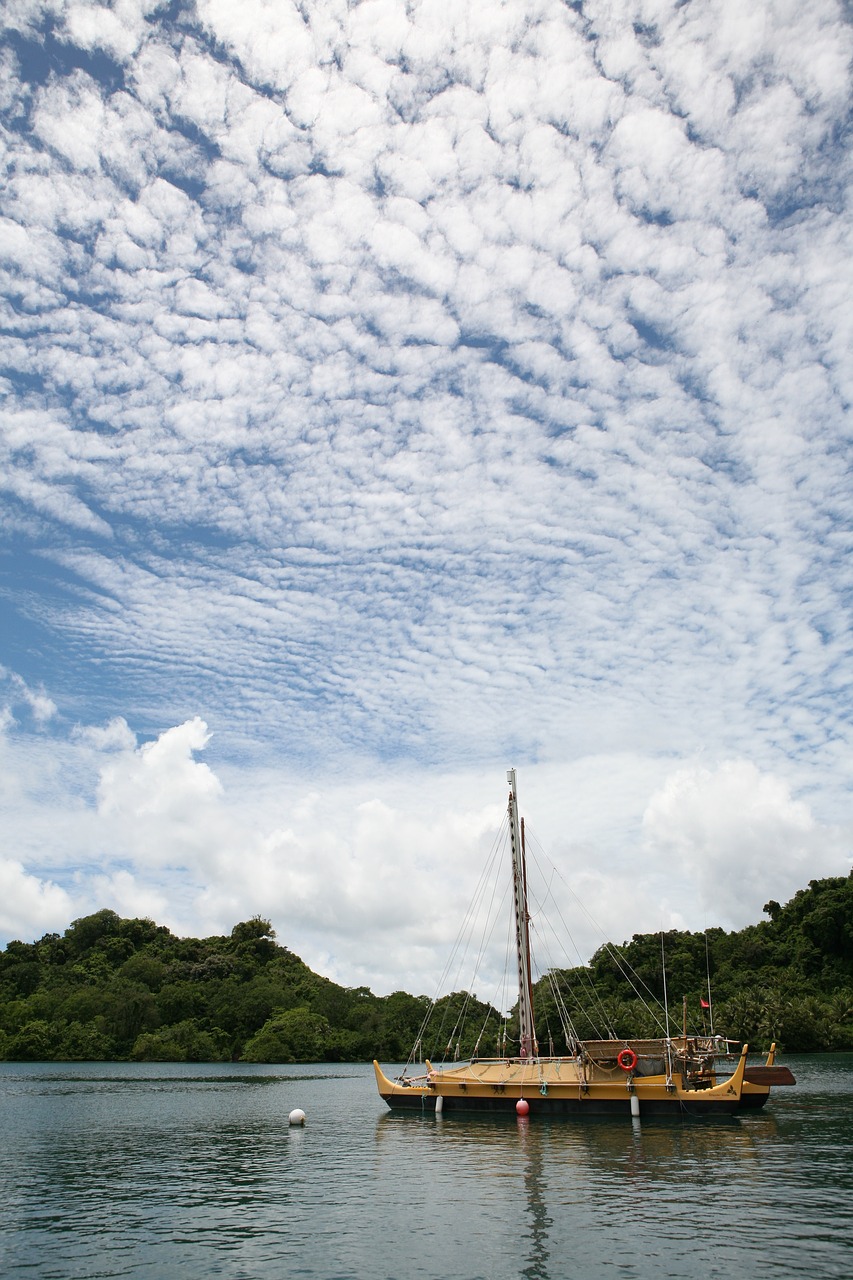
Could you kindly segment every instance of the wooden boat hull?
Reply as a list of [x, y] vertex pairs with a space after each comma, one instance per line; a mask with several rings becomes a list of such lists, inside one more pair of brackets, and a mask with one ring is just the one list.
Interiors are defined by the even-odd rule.
[[[389, 1080], [374, 1061], [378, 1091], [390, 1109], [436, 1114], [484, 1112], [514, 1114], [520, 1098], [527, 1103], [530, 1116], [564, 1117], [606, 1115], [642, 1116], [731, 1115], [742, 1109], [746, 1047], [731, 1074], [720, 1081], [714, 1074], [693, 1082], [676, 1073], [669, 1081], [665, 1075], [635, 1075], [619, 1069], [579, 1063], [576, 1059], [502, 1060], [480, 1061], [436, 1071], [427, 1063], [427, 1073], [409, 1082]], [[751, 1105], [760, 1104], [757, 1091]]]

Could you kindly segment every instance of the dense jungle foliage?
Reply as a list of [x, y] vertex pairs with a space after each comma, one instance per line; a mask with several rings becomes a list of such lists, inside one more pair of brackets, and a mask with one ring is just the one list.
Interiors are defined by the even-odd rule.
[[[316, 974], [276, 939], [268, 921], [257, 917], [235, 925], [229, 936], [182, 940], [148, 919], [125, 919], [104, 909], [34, 943], [12, 941], [0, 954], [0, 1059], [296, 1062], [321, 1061], [405, 1060], [419, 1036], [421, 1054], [435, 1058], [513, 1051], [513, 1023], [504, 1028], [498, 1012], [460, 992], [438, 1001], [426, 1030], [422, 1030], [430, 1000], [401, 992], [379, 998], [363, 987], [344, 988]], [[741, 930], [636, 935], [620, 948], [602, 947], [584, 968], [552, 971], [536, 984], [535, 1003], [541, 1051], [562, 1051], [567, 1041], [560, 1006], [566, 1007], [580, 1037], [661, 1035], [664, 959], [673, 1035], [681, 1029], [682, 997], [687, 996], [691, 1030], [713, 1017], [714, 1030], [761, 1048], [774, 1039], [790, 1051], [853, 1049], [853, 873], [849, 876], [813, 881], [785, 906], [770, 901], [764, 909], [769, 919]], [[702, 1009], [710, 975], [713, 1010]], [[631, 971], [641, 995], [634, 994], [624, 975]]]

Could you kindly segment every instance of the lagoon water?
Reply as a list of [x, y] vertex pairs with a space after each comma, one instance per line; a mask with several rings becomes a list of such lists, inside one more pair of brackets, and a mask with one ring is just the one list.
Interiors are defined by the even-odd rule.
[[[790, 1058], [799, 1086], [775, 1091], [765, 1111], [733, 1120], [530, 1120], [392, 1115], [377, 1096], [370, 1066], [276, 1066], [137, 1064], [0, 1064], [0, 1273], [5, 1279], [80, 1280], [91, 1278], [227, 1277], [233, 1280], [473, 1279], [586, 1280], [600, 1276], [623, 1280], [669, 1277], [847, 1277], [853, 1267], [853, 1054]], [[305, 1128], [289, 1128], [288, 1113], [298, 1106], [308, 1114]]]

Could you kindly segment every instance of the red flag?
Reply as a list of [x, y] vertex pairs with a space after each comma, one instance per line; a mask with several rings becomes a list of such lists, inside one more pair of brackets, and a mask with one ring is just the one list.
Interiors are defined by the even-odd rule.
[[700, 997], [700, 1004], [702, 1009], [710, 1009], [710, 1003], [704, 999], [705, 998]]

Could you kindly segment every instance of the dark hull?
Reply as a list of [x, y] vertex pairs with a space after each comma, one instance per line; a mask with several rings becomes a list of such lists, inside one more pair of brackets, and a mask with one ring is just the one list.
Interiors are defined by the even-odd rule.
[[[530, 1118], [601, 1116], [631, 1117], [630, 1099], [591, 1099], [557, 1098], [528, 1099]], [[640, 1106], [640, 1117], [727, 1116], [735, 1114], [742, 1109], [742, 1101], [711, 1101], [699, 1098], [677, 1101], [655, 1100], [644, 1101]], [[474, 1097], [470, 1096], [463, 1097], [443, 1096], [441, 1115], [483, 1113], [516, 1115], [515, 1098], [499, 1097]], [[419, 1095], [408, 1097], [397, 1094], [383, 1099], [393, 1111], [419, 1112], [432, 1116], [436, 1111], [436, 1099]], [[755, 1101], [746, 1105], [760, 1107], [766, 1099], [753, 1094]]]
[[744, 1090], [741, 1097], [739, 1110], [758, 1110], [764, 1107], [769, 1098], [769, 1091], [758, 1093], [750, 1093]]

